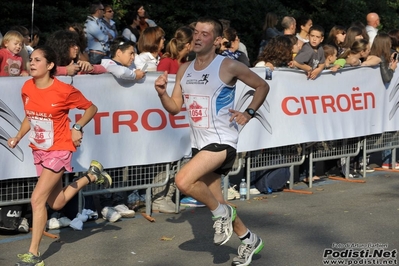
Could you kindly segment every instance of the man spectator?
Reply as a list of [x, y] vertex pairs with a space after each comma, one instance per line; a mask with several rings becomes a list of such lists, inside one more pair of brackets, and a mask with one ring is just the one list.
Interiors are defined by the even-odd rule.
[[295, 18], [289, 16], [285, 16], [282, 20], [281, 24], [283, 29], [283, 34], [286, 35], [294, 35], [296, 30], [296, 22]]
[[91, 15], [88, 16], [85, 25], [85, 32], [87, 40], [87, 44], [89, 52], [89, 60], [91, 64], [100, 64], [102, 58], [106, 56], [109, 52], [109, 42], [113, 39], [111, 34], [108, 31], [106, 26], [102, 23], [102, 19], [104, 15], [104, 6], [100, 2], [96, 2], [90, 5], [89, 11]]
[[378, 32], [378, 28], [377, 28], [380, 24], [380, 19], [378, 14], [376, 13], [369, 13], [366, 17], [367, 23], [366, 30], [369, 36], [369, 40], [370, 46], [372, 46], [374, 38], [375, 38]]

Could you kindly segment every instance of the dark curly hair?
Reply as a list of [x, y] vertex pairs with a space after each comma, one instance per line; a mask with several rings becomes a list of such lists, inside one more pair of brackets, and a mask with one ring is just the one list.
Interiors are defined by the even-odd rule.
[[54, 63], [54, 64], [53, 68], [49, 70], [50, 77], [52, 78], [55, 76], [57, 68], [57, 56], [54, 50], [50, 47], [46, 45], [40, 45], [42, 46], [38, 46], [33, 50], [36, 51], [42, 51], [43, 55], [43, 56], [47, 61], [47, 63]]
[[292, 55], [293, 43], [288, 36], [283, 35], [281, 36], [277, 36], [271, 39], [267, 44], [265, 48], [257, 59], [255, 64], [261, 61], [268, 62], [272, 63], [276, 67], [282, 67], [287, 65], [292, 59]]
[[45, 44], [49, 46], [54, 50], [57, 55], [57, 66], [65, 66], [69, 65], [72, 60], [76, 61], [78, 58], [71, 58], [70, 55], [69, 48], [75, 46], [75, 45], [79, 46], [79, 37], [77, 33], [72, 31], [64, 30], [59, 30], [50, 35]]

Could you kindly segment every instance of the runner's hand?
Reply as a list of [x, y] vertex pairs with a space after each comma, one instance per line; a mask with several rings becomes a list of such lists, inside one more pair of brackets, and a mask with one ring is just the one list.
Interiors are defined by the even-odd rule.
[[250, 121], [251, 117], [247, 112], [241, 112], [231, 109], [229, 109], [229, 112], [233, 114], [232, 115], [230, 119], [230, 123], [231, 122], [234, 120], [240, 125], [244, 125]]
[[158, 94], [160, 97], [166, 93], [167, 84], [168, 80], [168, 73], [166, 70], [163, 74], [158, 77], [155, 81], [155, 88], [158, 93]]

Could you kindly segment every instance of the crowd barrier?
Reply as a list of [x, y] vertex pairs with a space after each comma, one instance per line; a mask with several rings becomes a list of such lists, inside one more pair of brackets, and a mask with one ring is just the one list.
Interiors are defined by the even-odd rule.
[[[257, 114], [256, 118], [241, 130], [238, 148], [239, 156], [232, 172], [224, 178], [224, 191], [226, 197], [229, 177], [239, 173], [244, 167], [249, 189], [251, 173], [268, 169], [287, 167], [291, 168], [290, 189], [293, 188], [293, 167], [304, 163], [308, 157], [311, 171], [313, 162], [332, 159], [349, 158], [363, 152], [365, 158], [368, 153], [381, 150], [395, 150], [399, 145], [398, 134], [399, 122], [395, 115], [398, 98], [396, 94], [399, 77], [396, 73], [390, 85], [382, 84], [379, 68], [363, 68], [343, 71], [334, 75], [326, 70], [317, 80], [307, 80], [303, 72], [283, 69], [276, 69], [274, 73], [269, 96]], [[85, 95], [99, 107], [98, 116], [85, 129], [85, 136], [82, 148], [74, 154], [73, 165], [76, 173], [82, 172], [95, 154], [114, 178], [114, 185], [108, 189], [103, 189], [91, 184], [82, 191], [80, 195], [89, 195], [145, 189], [146, 213], [150, 213], [152, 188], [165, 185], [177, 172], [181, 163], [181, 158], [188, 156], [190, 148], [188, 134], [187, 116], [183, 112], [175, 117], [171, 117], [162, 109], [152, 83], [159, 73], [149, 74], [144, 84], [131, 84], [115, 79], [109, 74], [74, 77], [73, 84], [83, 91]], [[0, 166], [2, 171], [0, 178], [0, 206], [28, 203], [35, 184], [33, 161], [26, 138], [20, 144], [17, 150], [11, 150], [6, 147], [6, 139], [15, 133], [24, 115], [18, 91], [27, 78], [4, 78], [6, 85], [0, 97]], [[253, 92], [244, 85], [237, 83], [237, 109], [244, 110]], [[76, 121], [82, 113], [72, 111], [70, 115], [72, 122]], [[165, 178], [154, 183], [154, 178], [161, 172], [165, 172]], [[264, 69], [252, 69], [260, 76], [264, 77]], [[67, 184], [74, 175], [69, 174], [64, 176]], [[71, 77], [64, 77], [60, 79], [71, 83]], [[168, 82], [173, 84], [173, 74]]]

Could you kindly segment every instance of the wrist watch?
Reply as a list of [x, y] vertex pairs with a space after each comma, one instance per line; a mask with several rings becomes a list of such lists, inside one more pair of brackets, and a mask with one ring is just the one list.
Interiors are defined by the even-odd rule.
[[78, 124], [75, 124], [71, 127], [74, 129], [78, 131], [82, 131], [82, 126]]
[[251, 117], [252, 119], [254, 117], [256, 113], [254, 109], [250, 108], [248, 108], [244, 111], [247, 112]]

